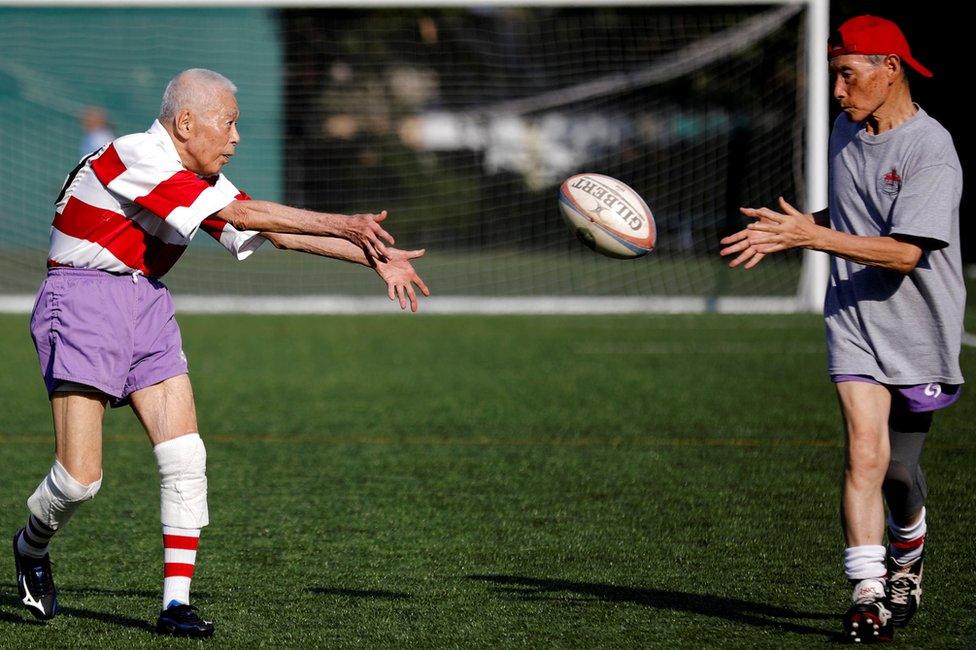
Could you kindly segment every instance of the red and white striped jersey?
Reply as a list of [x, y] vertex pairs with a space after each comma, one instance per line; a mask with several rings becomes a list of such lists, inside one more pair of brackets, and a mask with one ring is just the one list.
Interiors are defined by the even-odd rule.
[[204, 179], [185, 169], [169, 134], [157, 119], [147, 132], [123, 136], [81, 161], [68, 177], [56, 202], [56, 212], [51, 230], [48, 267], [66, 266], [161, 277], [175, 264], [196, 232], [202, 228], [239, 260], [245, 259], [266, 240], [256, 232], [238, 230], [214, 214], [235, 200], [250, 199], [222, 175]]

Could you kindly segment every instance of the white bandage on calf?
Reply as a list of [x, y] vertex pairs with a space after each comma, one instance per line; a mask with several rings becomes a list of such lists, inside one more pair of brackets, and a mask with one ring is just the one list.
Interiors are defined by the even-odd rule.
[[160, 473], [161, 521], [164, 526], [192, 529], [205, 527], [209, 522], [207, 499], [206, 454], [204, 443], [197, 433], [191, 433], [160, 443], [153, 448]]
[[92, 499], [99, 490], [102, 480], [100, 479], [88, 485], [84, 485], [72, 477], [59, 461], [55, 460], [49, 473], [41, 482], [28, 500], [28, 508], [43, 524], [56, 531], [67, 523], [82, 502]]

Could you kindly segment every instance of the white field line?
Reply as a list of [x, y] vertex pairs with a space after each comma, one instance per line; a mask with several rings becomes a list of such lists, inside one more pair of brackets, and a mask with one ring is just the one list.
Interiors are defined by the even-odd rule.
[[[691, 436], [658, 436], [650, 435], [623, 437], [611, 435], [605, 436], [569, 436], [562, 438], [533, 439], [498, 437], [479, 435], [437, 436], [333, 435], [324, 432], [320, 435], [309, 434], [251, 435], [211, 434], [205, 437], [212, 443], [245, 445], [274, 444], [309, 446], [331, 446], [354, 445], [377, 446], [447, 446], [470, 447], [590, 447], [623, 449], [632, 448], [687, 447], [737, 447], [778, 448], [804, 447], [843, 448], [843, 440], [839, 438], [820, 439], [796, 438], [705, 437]], [[16, 435], [0, 431], [0, 445], [50, 445], [53, 434]], [[942, 443], [933, 440], [926, 448], [945, 450], [970, 450], [976, 448], [976, 442], [950, 442]], [[115, 434], [105, 436], [105, 442], [145, 445], [144, 438], [137, 435]]]
[[[753, 313], [784, 314], [802, 311], [797, 300], [791, 297], [730, 297], [714, 298], [686, 296], [636, 297], [536, 296], [532, 297], [446, 296], [420, 299], [420, 313], [431, 314], [655, 314], [710, 313], [745, 314]], [[217, 314], [223, 313], [264, 314], [396, 314], [401, 312], [398, 305], [383, 297], [315, 296], [225, 296], [175, 295], [176, 313]], [[0, 295], [0, 313], [29, 313], [35, 298], [31, 295]]]
[[779, 342], [767, 344], [761, 343], [729, 342], [716, 341], [708, 343], [659, 342], [631, 346], [611, 343], [583, 345], [576, 348], [576, 353], [584, 355], [666, 355], [670, 354], [683, 355], [707, 355], [711, 356], [722, 355], [765, 354], [772, 353], [788, 355], [801, 354], [810, 354], [825, 355], [825, 346], [821, 344], [794, 344], [787, 342]]
[[[582, 297], [576, 296], [500, 297], [448, 296], [421, 299], [420, 314], [570, 315], [575, 314], [685, 314], [708, 313], [733, 314], [777, 314], [808, 313], [794, 297], [732, 297], [716, 298], [681, 296], [651, 297]], [[350, 314], [400, 314], [399, 306], [382, 297], [320, 296], [214, 296], [184, 295], [174, 297], [178, 313], [197, 314], [255, 314], [306, 315]], [[27, 314], [33, 308], [34, 295], [0, 295], [0, 313]], [[962, 345], [976, 347], [976, 335], [964, 331]]]

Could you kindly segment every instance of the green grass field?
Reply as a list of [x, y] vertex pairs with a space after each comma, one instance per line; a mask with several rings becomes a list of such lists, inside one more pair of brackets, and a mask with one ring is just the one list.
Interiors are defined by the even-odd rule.
[[[181, 320], [209, 462], [211, 525], [204, 533], [194, 585], [195, 602], [218, 627], [211, 646], [363, 647], [810, 647], [836, 644], [839, 613], [848, 605], [849, 591], [841, 575], [842, 544], [837, 516], [843, 441], [832, 387], [826, 378], [821, 318], [798, 316], [450, 317], [185, 317]], [[37, 624], [18, 604], [9, 551], [0, 598], [0, 647], [180, 647], [198, 644], [159, 639], [149, 629], [158, 611], [161, 565], [156, 469], [149, 447], [131, 411], [120, 409], [106, 418], [104, 488], [54, 542], [53, 555], [64, 614], [48, 625]], [[976, 644], [976, 546], [973, 542], [976, 401], [971, 394], [937, 418], [924, 458], [931, 488], [925, 602], [913, 625], [895, 639], [900, 647], [971, 647]], [[1, 316], [0, 320], [1, 388], [5, 407], [0, 415], [0, 530], [10, 535], [25, 519], [24, 502], [50, 464], [53, 446], [48, 410], [23, 316]], [[976, 350], [966, 348], [962, 359], [966, 375], [976, 377]]]
[[[763, 262], [763, 273], [745, 273], [728, 269], [725, 261], [715, 255], [658, 254], [625, 262], [593, 254], [581, 245], [569, 251], [531, 252], [516, 250], [430, 252], [416, 264], [419, 273], [438, 295], [493, 296], [583, 295], [596, 296], [794, 296], [800, 277], [800, 256], [793, 253]], [[236, 263], [213, 242], [204, 241], [201, 247], [192, 246], [165, 280], [175, 295], [197, 294], [238, 295], [382, 295], [385, 287], [374, 274], [357, 265], [276, 250], [269, 244], [242, 263]], [[0, 249], [0, 275], [5, 293], [36, 294], [38, 279], [45, 274], [46, 250], [8, 250]]]

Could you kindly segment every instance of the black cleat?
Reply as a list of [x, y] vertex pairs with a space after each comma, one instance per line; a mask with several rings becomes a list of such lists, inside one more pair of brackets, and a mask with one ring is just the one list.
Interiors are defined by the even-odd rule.
[[893, 624], [898, 627], [905, 627], [915, 614], [920, 604], [922, 593], [922, 586], [924, 549], [921, 556], [913, 563], [904, 568], [891, 561], [889, 563], [888, 594]]
[[25, 529], [21, 528], [13, 537], [13, 552], [15, 564], [18, 590], [24, 606], [38, 619], [43, 620], [53, 619], [59, 611], [56, 589], [54, 583], [49, 554], [45, 554], [42, 558], [34, 558], [20, 553], [18, 549], [18, 539]]
[[182, 637], [207, 638], [213, 635], [214, 629], [212, 622], [203, 620], [196, 614], [197, 607], [184, 604], [177, 604], [170, 606], [161, 612], [157, 621], [156, 628], [157, 633], [167, 635]]
[[856, 589], [854, 603], [844, 615], [844, 635], [846, 641], [854, 643], [876, 643], [889, 642], [893, 640], [892, 614], [887, 605], [886, 598], [880, 587], [865, 589]]

